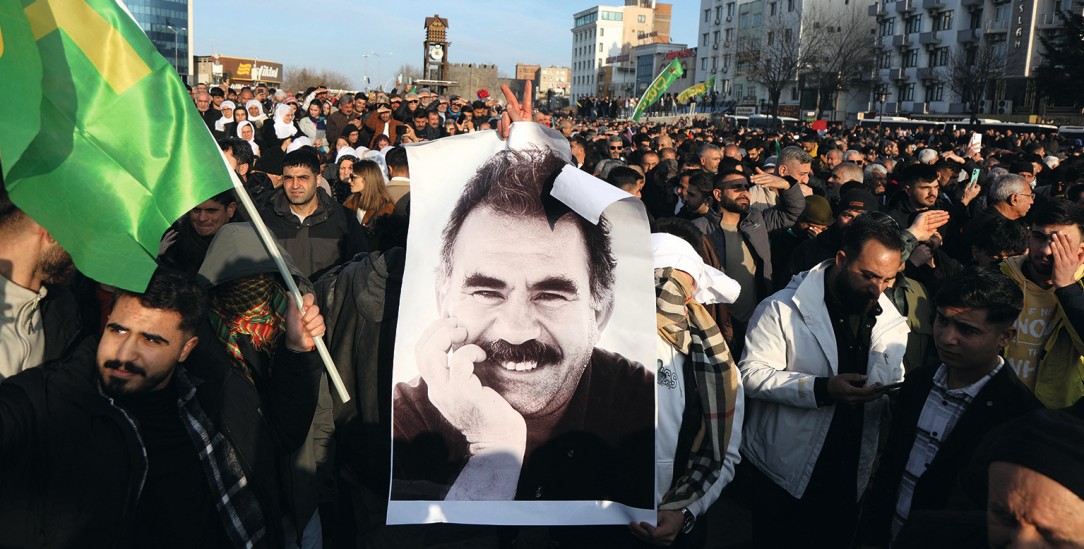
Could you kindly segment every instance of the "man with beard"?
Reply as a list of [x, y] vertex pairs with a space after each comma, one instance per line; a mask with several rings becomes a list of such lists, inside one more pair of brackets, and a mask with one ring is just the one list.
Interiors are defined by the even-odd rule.
[[821, 263], [760, 304], [750, 321], [745, 352], [739, 365], [747, 398], [742, 453], [751, 465], [753, 532], [754, 544], [759, 547], [850, 547], [858, 515], [858, 502], [871, 475], [879, 437], [880, 422], [889, 398], [880, 386], [901, 382], [908, 329], [905, 320], [882, 292], [896, 279], [904, 244], [897, 227], [871, 216], [858, 216], [844, 234], [843, 246], [833, 259]]
[[64, 357], [84, 334], [74, 297], [63, 285], [73, 270], [72, 258], [52, 237], [50, 233], [12, 203], [0, 179], [0, 313], [0, 381], [44, 361]]
[[940, 192], [939, 177], [937, 170], [932, 165], [920, 164], [916, 164], [902, 168], [896, 175], [902, 190], [896, 197], [896, 201], [885, 209], [885, 213], [892, 217], [902, 227], [908, 227], [920, 212], [937, 208], [938, 197]]
[[[735, 355], [740, 356], [746, 325], [758, 302], [769, 295], [773, 288], [773, 268], [769, 234], [774, 231], [788, 228], [795, 223], [804, 210], [805, 202], [800, 183], [792, 178], [783, 179], [773, 174], [757, 173], [750, 177], [739, 171], [725, 169], [715, 177], [713, 194], [715, 211], [693, 222], [707, 235], [719, 259], [723, 271], [746, 289], [730, 307], [734, 331]], [[750, 183], [758, 185], [770, 185], [780, 189], [779, 200], [775, 206], [763, 209], [750, 210]]]
[[87, 340], [69, 358], [27, 370], [0, 384], [0, 506], [0, 547], [282, 547], [284, 543], [275, 456], [291, 452], [301, 444], [312, 422], [321, 372], [312, 337], [324, 333], [323, 320], [311, 294], [305, 296], [303, 316], [292, 304], [285, 312], [283, 335], [275, 342], [272, 366], [276, 378], [267, 391], [258, 392], [249, 379], [226, 362], [226, 352], [206, 326], [206, 296], [193, 279], [171, 271], [158, 270], [144, 293], [116, 292], [100, 343]]
[[199, 270], [212, 240], [219, 229], [232, 220], [237, 209], [236, 199], [232, 189], [221, 193], [201, 203], [191, 210], [175, 225], [176, 229], [167, 231], [160, 249], [159, 260], [162, 265], [193, 275]]
[[584, 219], [542, 190], [566, 164], [549, 150], [528, 149], [500, 152], [484, 164], [467, 184], [445, 225], [436, 282], [436, 297], [440, 316], [425, 331], [414, 347], [419, 378], [395, 386], [393, 396], [393, 474], [391, 497], [398, 500], [609, 500], [641, 508], [652, 507], [653, 489], [638, 480], [654, 478], [654, 376], [642, 365], [596, 346], [613, 312], [616, 261], [611, 250], [610, 225], [604, 216], [598, 225]]
[[1024, 291], [1024, 306], [1017, 323], [1017, 334], [1005, 348], [1005, 359], [1023, 383], [1049, 408], [1067, 407], [1084, 395], [1084, 359], [1081, 335], [1084, 331], [1084, 288], [1080, 281], [1084, 273], [1084, 207], [1064, 200], [1051, 200], [1031, 208], [1032, 226], [1028, 236], [1028, 252], [1020, 257], [1005, 259], [1000, 268]]

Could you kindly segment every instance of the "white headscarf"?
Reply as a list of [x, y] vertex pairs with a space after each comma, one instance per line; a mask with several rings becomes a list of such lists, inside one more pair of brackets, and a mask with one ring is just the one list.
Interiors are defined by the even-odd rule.
[[[223, 112], [223, 116], [219, 119], [215, 121], [215, 130], [220, 132], [225, 131], [225, 125], [233, 122], [232, 112], [231, 116], [227, 118]], [[234, 102], [227, 100], [220, 105], [221, 110], [229, 109], [233, 110], [237, 108]]]
[[347, 146], [338, 150], [336, 154], [335, 163], [338, 164], [341, 159], [345, 156], [350, 156], [357, 157], [358, 155], [355, 149]]
[[[245, 105], [246, 112], [248, 112], [248, 119], [255, 125], [261, 123], [267, 119], [267, 117], [263, 110], [263, 105], [257, 100], [253, 99], [248, 101]], [[254, 106], [258, 108], [259, 115], [254, 116], [248, 111]]]
[[688, 242], [676, 236], [666, 233], [654, 233], [650, 235], [653, 250], [654, 268], [671, 267], [689, 274], [696, 281], [696, 289], [693, 297], [701, 304], [726, 303], [735, 303], [741, 291], [739, 283], [722, 272], [704, 263], [702, 259]]
[[364, 160], [371, 160], [378, 164], [381, 169], [381, 173], [386, 184], [389, 180], [389, 179], [386, 161], [380, 151], [366, 150], [362, 157]]
[[275, 107], [274, 116], [274, 128], [277, 139], [286, 139], [296, 134], [298, 130], [292, 123], [285, 123], [285, 116], [289, 113], [293, 113], [292, 107], [287, 104], [280, 104]]
[[242, 136], [242, 129], [247, 125], [253, 128], [253, 139], [246, 141], [252, 149], [254, 156], [260, 156], [260, 148], [255, 142], [254, 138], [255, 134], [255, 126], [250, 121], [246, 120], [238, 123], [236, 129], [236, 134], [238, 138], [244, 139]]
[[285, 152], [288, 153], [292, 152], [305, 146], [313, 146], [313, 142], [306, 136], [302, 136], [293, 140], [287, 148]]

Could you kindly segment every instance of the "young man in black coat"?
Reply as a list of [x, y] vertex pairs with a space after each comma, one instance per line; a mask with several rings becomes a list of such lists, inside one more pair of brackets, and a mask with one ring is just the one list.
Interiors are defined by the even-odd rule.
[[1015, 337], [1015, 323], [1023, 304], [1022, 291], [1006, 276], [988, 269], [969, 267], [956, 276], [946, 281], [935, 298], [937, 310], [934, 326], [934, 341], [942, 363], [939, 367], [917, 370], [909, 374], [897, 400], [887, 447], [868, 499], [859, 541], [870, 546], [887, 547], [909, 517], [917, 511], [945, 509], [960, 472], [969, 462], [974, 451], [985, 434], [998, 425], [1042, 406], [999, 356], [999, 350]]

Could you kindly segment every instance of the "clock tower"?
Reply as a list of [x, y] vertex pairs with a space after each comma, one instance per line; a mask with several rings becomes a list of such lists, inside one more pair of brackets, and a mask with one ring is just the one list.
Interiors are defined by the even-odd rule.
[[447, 36], [448, 20], [437, 15], [425, 18], [425, 27], [426, 35], [423, 45], [423, 80], [446, 81], [448, 62], [448, 45]]

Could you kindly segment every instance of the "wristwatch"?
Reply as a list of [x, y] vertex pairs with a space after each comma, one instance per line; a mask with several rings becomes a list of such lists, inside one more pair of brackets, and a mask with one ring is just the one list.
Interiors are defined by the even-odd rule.
[[682, 508], [681, 512], [684, 518], [683, 523], [681, 529], [681, 534], [689, 534], [693, 530], [696, 520], [696, 516], [687, 508]]

